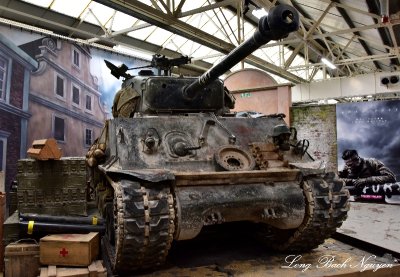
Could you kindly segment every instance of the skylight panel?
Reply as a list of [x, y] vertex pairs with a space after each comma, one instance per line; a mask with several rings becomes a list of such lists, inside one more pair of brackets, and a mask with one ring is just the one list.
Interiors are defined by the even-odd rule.
[[110, 20], [114, 13], [114, 9], [112, 9], [101, 4], [95, 2], [91, 2], [91, 3], [87, 11], [86, 10], [86, 15], [83, 15], [83, 19], [86, 21], [96, 25], [99, 25], [99, 23], [104, 26], [109, 20]]
[[203, 6], [208, 5], [207, 0], [203, 1], [199, 0], [200, 1], [186, 1], [184, 5], [182, 7], [182, 12], [185, 12], [190, 11], [194, 9], [199, 8]]
[[305, 66], [305, 59], [301, 57], [298, 54], [294, 59], [290, 66], [294, 67], [297, 66]]
[[169, 39], [169, 40], [165, 42], [162, 46], [162, 48], [168, 49], [176, 52], [179, 52], [179, 47], [175, 44], [173, 40]]
[[202, 59], [208, 56], [221, 55], [223, 55], [217, 51], [213, 50], [210, 49], [210, 48], [203, 46], [196, 50], [191, 56], [197, 59]]
[[200, 28], [205, 31], [209, 34], [214, 34], [218, 32], [219, 31], [215, 25], [215, 24], [210, 21], [212, 20], [209, 20], [205, 25]]
[[197, 43], [192, 41], [188, 41], [188, 42], [180, 46], [180, 49], [178, 51], [183, 55], [185, 55], [192, 56], [192, 55], [199, 47], [203, 47], [201, 45]]
[[35, 0], [21, 0], [24, 2], [30, 3], [34, 5], [42, 7], [49, 8], [50, 4], [54, 1], [52, 0], [43, 0], [39, 1]]
[[277, 48], [264, 48], [260, 49], [257, 49], [253, 54], [258, 57], [263, 59], [268, 62], [276, 65], [279, 66], [279, 49]]
[[150, 0], [140, 0], [140, 2], [149, 6], [152, 6], [152, 4]]
[[281, 66], [280, 59], [280, 55], [278, 50], [277, 52], [268, 55], [269, 62], [277, 66]]
[[210, 21], [210, 19], [204, 14], [195, 14], [197, 15], [193, 15], [186, 23], [190, 24], [190, 25], [195, 27], [200, 28], [206, 24], [206, 23]]
[[178, 47], [182, 45], [187, 42], [188, 42], [188, 39], [185, 38], [179, 35], [176, 35], [176, 34], [171, 38], [173, 41]]
[[[65, 1], [61, 0], [57, 0], [51, 5], [51, 9], [57, 12], [73, 17], [79, 17], [84, 11], [91, 0], [71, 0]], [[35, 1], [38, 2], [42, 2], [40, 1]]]
[[[232, 29], [237, 30], [237, 19], [235, 15], [233, 15], [229, 18], [230, 17], [227, 17], [228, 21], [228, 25], [230, 25]], [[223, 25], [226, 26], [226, 24]]]
[[244, 25], [244, 31], [245, 39], [247, 39], [252, 36], [257, 29], [255, 26], [249, 23], [245, 22]]
[[159, 28], [157, 28], [147, 39], [148, 42], [159, 45], [162, 45], [174, 34], [166, 30]]
[[111, 20], [108, 22], [107, 27], [110, 27], [111, 21], [112, 23], [112, 30], [114, 31], [118, 31], [132, 27], [134, 24], [139, 25], [144, 22], [139, 21], [135, 18], [129, 15], [119, 12], [117, 12], [112, 22], [112, 20]]
[[[236, 14], [229, 10], [225, 8], [219, 9], [219, 12], [222, 12], [224, 16], [228, 19], [232, 18], [232, 16], [236, 16]], [[221, 18], [223, 18], [222, 16]]]
[[150, 26], [145, 28], [133, 31], [128, 33], [127, 35], [140, 40], [146, 40], [150, 35], [157, 27], [153, 26]]

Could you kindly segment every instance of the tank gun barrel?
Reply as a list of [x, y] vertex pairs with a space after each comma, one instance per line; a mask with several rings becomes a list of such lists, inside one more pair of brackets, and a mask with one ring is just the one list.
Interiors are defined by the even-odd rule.
[[260, 47], [271, 40], [278, 40], [287, 37], [290, 32], [296, 31], [299, 27], [299, 16], [297, 11], [291, 6], [282, 4], [270, 9], [268, 16], [263, 17], [259, 20], [258, 27], [253, 36], [233, 50], [217, 64], [202, 75], [195, 81], [189, 85], [184, 87], [182, 92], [185, 98], [189, 100], [194, 98], [200, 90], [209, 84]]

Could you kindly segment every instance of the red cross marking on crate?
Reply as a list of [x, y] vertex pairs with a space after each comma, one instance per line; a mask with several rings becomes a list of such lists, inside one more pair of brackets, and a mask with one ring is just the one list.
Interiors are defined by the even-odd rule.
[[68, 251], [64, 248], [61, 248], [63, 249], [59, 252], [64, 258], [68, 253]]

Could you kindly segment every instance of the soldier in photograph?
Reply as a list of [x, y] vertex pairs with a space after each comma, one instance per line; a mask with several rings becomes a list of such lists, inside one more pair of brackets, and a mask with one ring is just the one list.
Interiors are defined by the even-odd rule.
[[346, 184], [346, 186], [353, 186], [357, 189], [361, 189], [366, 186], [382, 184], [388, 183], [392, 183], [396, 182], [396, 178], [394, 173], [380, 161], [374, 158], [363, 158], [359, 156], [357, 151], [352, 149], [348, 149], [343, 152], [342, 159], [345, 161], [345, 165], [342, 171], [339, 171], [339, 176]]

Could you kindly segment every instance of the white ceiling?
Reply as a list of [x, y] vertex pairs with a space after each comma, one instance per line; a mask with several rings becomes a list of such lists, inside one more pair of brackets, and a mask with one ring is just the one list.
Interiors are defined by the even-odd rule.
[[[170, 57], [186, 55], [192, 58], [193, 66], [202, 72], [220, 60], [229, 49], [250, 37], [256, 28], [257, 18], [252, 11], [266, 13], [275, 4], [286, 4], [294, 6], [300, 13], [301, 27], [299, 31], [278, 42], [272, 42], [253, 53], [254, 58], [246, 60], [244, 67], [257, 67], [270, 73], [279, 82], [304, 82], [339, 76], [351, 76], [379, 71], [389, 71], [399, 64], [398, 29], [400, 22], [398, 9], [400, 1], [352, 0], [333, 1], [325, 0], [286, 0], [282, 1], [256, 0], [251, 1], [231, 0], [218, 1], [204, 0], [195, 1], [175, 0], [109, 0], [0, 0], [0, 22], [11, 25], [13, 21], [24, 23], [30, 26], [44, 28], [68, 37], [83, 39], [88, 43], [104, 44], [118, 50], [150, 59], [155, 52]], [[380, 11], [383, 4], [389, 6], [389, 22], [385, 24], [381, 23]], [[325, 57], [336, 65], [337, 69], [329, 69], [320, 60]], [[240, 69], [242, 65], [238, 64], [232, 70]], [[243, 15], [239, 12], [248, 9]]]

